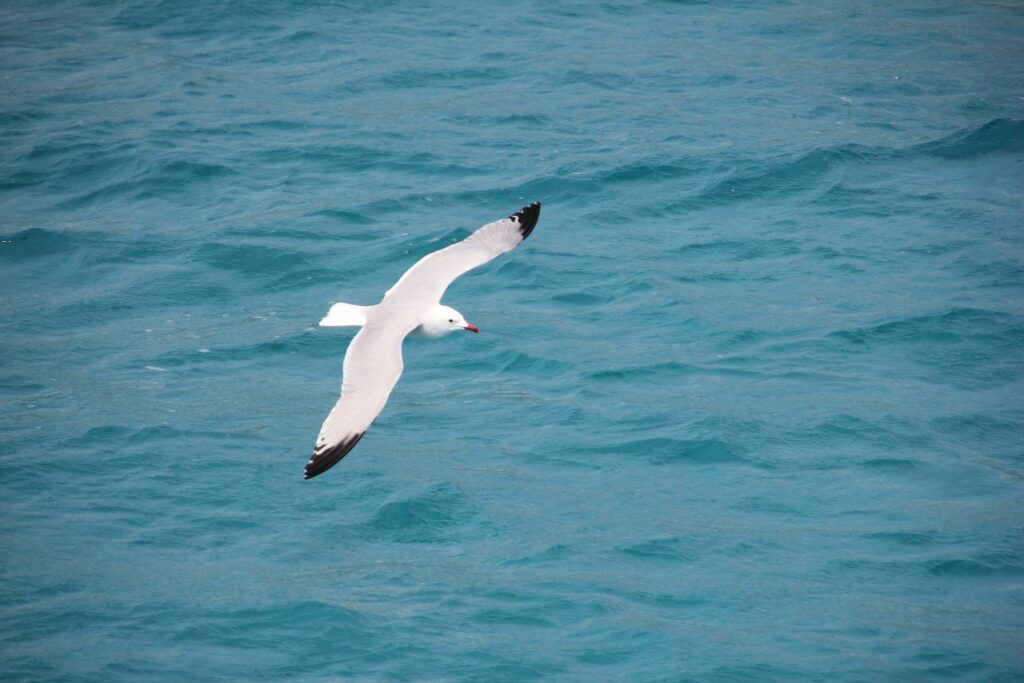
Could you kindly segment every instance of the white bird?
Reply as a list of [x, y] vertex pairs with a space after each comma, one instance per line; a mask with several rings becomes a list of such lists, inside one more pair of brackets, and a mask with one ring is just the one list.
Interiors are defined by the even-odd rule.
[[362, 327], [350, 343], [344, 359], [341, 396], [322, 425], [312, 456], [305, 467], [304, 479], [310, 479], [328, 470], [353, 449], [382, 410], [403, 369], [402, 343], [411, 331], [430, 338], [439, 338], [459, 329], [479, 333], [479, 329], [466, 321], [461, 313], [439, 302], [445, 291], [457, 277], [516, 247], [531, 234], [539, 218], [541, 202], [535, 202], [506, 218], [484, 225], [464, 240], [427, 255], [406, 271], [378, 304], [369, 307], [337, 302], [319, 324], [326, 327], [354, 326]]

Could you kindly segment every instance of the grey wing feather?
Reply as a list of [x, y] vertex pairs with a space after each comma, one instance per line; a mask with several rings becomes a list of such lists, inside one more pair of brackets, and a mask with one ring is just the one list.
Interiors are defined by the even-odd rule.
[[464, 273], [488, 262], [497, 256], [516, 247], [531, 234], [538, 221], [541, 206], [540, 202], [535, 202], [508, 217], [481, 227], [464, 240], [428, 255], [412, 266], [386, 294], [385, 299], [392, 298], [412, 301], [416, 300], [438, 302], [451, 282]]

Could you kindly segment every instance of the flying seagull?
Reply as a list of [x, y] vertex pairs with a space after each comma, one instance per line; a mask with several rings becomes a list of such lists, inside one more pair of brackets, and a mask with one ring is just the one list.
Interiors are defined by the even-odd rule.
[[412, 331], [429, 338], [440, 338], [456, 330], [467, 330], [479, 334], [479, 329], [466, 321], [461, 313], [439, 302], [445, 291], [457, 277], [516, 247], [531, 234], [538, 221], [541, 203], [536, 201], [508, 217], [481, 227], [464, 240], [427, 255], [406, 271], [378, 304], [369, 307], [337, 302], [319, 324], [327, 327], [358, 326], [362, 328], [351, 341], [344, 359], [341, 396], [323, 423], [311, 458], [305, 466], [304, 479], [310, 479], [331, 468], [353, 449], [382, 410], [403, 369], [402, 346], [404, 338]]

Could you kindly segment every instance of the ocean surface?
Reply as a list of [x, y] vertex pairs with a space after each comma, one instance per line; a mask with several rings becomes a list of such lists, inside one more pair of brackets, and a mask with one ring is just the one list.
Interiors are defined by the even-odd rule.
[[[0, 11], [0, 681], [1016, 681], [1024, 676], [1024, 10], [1016, 0], [693, 2], [297, 2], [160, 0], [11, 2]], [[445, 297], [483, 332], [405, 343], [406, 371], [379, 420], [348, 458], [320, 478], [303, 482], [302, 470], [337, 391], [350, 330], [315, 326], [333, 302], [373, 303], [418, 258], [537, 199], [544, 203], [537, 231], [518, 249], [455, 282]]]

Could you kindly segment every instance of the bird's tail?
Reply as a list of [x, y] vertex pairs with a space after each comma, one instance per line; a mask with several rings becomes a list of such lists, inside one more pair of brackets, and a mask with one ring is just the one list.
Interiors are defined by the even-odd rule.
[[329, 309], [328, 314], [319, 322], [319, 326], [332, 327], [355, 326], [364, 326], [367, 320], [366, 312], [369, 307], [361, 306], [345, 303], [336, 303]]

